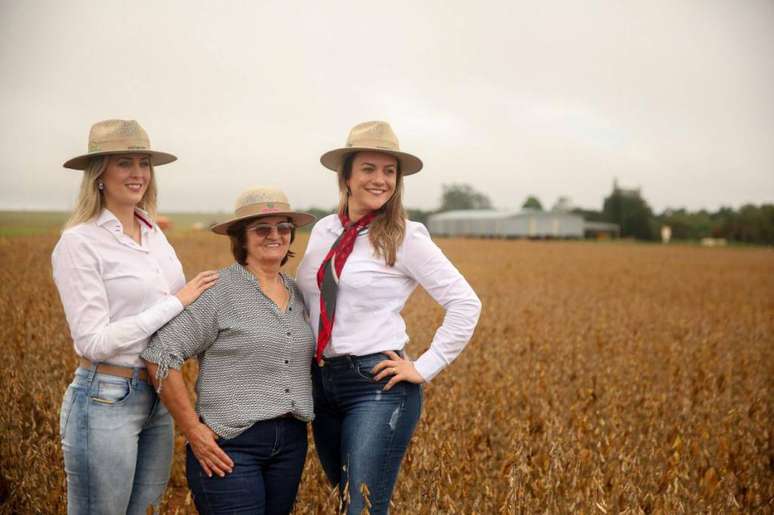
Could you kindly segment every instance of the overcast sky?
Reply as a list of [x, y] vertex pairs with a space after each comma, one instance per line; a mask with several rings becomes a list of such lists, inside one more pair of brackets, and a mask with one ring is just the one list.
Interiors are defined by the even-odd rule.
[[161, 211], [231, 210], [238, 192], [251, 185], [277, 185], [286, 191], [295, 207], [333, 206], [337, 199], [335, 175], [318, 164], [320, 154], [343, 144], [351, 125], [378, 118], [391, 122], [403, 149], [421, 157], [426, 165], [420, 174], [406, 178], [406, 206], [427, 209], [438, 207], [443, 183], [470, 183], [501, 208], [516, 208], [533, 193], [549, 208], [561, 194], [570, 197], [575, 205], [599, 210], [616, 177], [623, 187], [642, 187], [643, 196], [658, 211], [668, 207], [708, 208], [774, 201], [774, 4], [771, 0], [513, 1], [364, 2], [44, 1], [0, 0], [0, 209], [69, 209], [74, 202], [81, 174], [60, 167], [66, 159], [85, 152], [90, 124], [106, 118], [135, 118], [146, 128], [154, 148], [179, 155], [176, 163], [158, 169]]

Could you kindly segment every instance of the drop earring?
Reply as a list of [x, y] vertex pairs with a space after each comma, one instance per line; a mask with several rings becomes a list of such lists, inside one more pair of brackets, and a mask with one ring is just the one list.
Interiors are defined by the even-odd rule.
[[104, 183], [101, 181], [99, 181], [98, 184], [98, 190], [103, 191], [104, 189]]

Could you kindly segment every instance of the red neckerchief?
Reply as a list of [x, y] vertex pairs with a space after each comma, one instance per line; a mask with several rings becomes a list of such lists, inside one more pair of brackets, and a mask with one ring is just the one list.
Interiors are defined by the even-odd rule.
[[371, 212], [352, 223], [347, 215], [339, 212], [339, 218], [344, 229], [343, 233], [335, 241], [320, 265], [317, 274], [317, 283], [320, 290], [320, 310], [319, 327], [315, 360], [319, 362], [322, 356], [323, 351], [330, 341], [334, 322], [336, 302], [339, 278], [346, 262], [353, 249], [358, 234], [366, 228], [376, 216], [376, 212]]

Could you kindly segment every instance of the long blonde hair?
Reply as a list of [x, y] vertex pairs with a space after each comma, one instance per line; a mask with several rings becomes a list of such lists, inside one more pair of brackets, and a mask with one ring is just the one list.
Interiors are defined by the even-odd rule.
[[[388, 266], [394, 266], [398, 249], [402, 243], [405, 235], [406, 221], [407, 216], [402, 204], [403, 182], [403, 175], [400, 169], [400, 161], [398, 165], [395, 190], [392, 196], [379, 211], [377, 215], [370, 224], [368, 230], [370, 243], [376, 251], [376, 255], [382, 257]], [[347, 183], [351, 175], [355, 153], [348, 154], [338, 172], [339, 198], [338, 212], [348, 214], [349, 189]]]
[[[91, 220], [99, 215], [104, 207], [104, 196], [98, 185], [99, 179], [107, 168], [110, 155], [92, 158], [84, 171], [79, 193], [74, 210], [65, 225], [65, 229]], [[153, 220], [156, 216], [157, 198], [157, 188], [154, 170], [151, 163], [150, 168], [150, 181], [145, 193], [137, 206], [147, 212]]]

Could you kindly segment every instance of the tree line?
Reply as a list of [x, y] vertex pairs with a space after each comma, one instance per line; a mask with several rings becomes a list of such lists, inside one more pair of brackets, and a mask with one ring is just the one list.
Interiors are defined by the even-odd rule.
[[[660, 239], [660, 228], [665, 225], [671, 228], [673, 239], [686, 240], [698, 240], [709, 237], [744, 243], [774, 245], [774, 204], [767, 203], [761, 205], [745, 204], [738, 209], [723, 207], [715, 211], [702, 210], [690, 211], [683, 208], [669, 208], [656, 214], [638, 190], [623, 189], [614, 184], [612, 192], [604, 199], [601, 210], [569, 207], [567, 198], [560, 198], [551, 209], [571, 212], [583, 216], [585, 220], [619, 224], [621, 237], [650, 241]], [[467, 184], [444, 184], [439, 210], [431, 211], [411, 210], [412, 219], [423, 222], [434, 212], [464, 209], [492, 209], [492, 203], [488, 197]], [[529, 195], [520, 207], [543, 211], [543, 205], [535, 195]]]
[[[673, 240], [699, 240], [706, 237], [724, 238], [730, 241], [754, 244], [774, 245], [774, 204], [767, 203], [760, 205], [746, 204], [737, 209], [730, 207], [722, 207], [715, 211], [702, 210], [690, 211], [683, 208], [668, 208], [660, 213], [655, 213], [638, 190], [630, 190], [618, 187], [614, 182], [613, 190], [604, 200], [600, 210], [571, 207], [567, 198], [561, 197], [550, 210], [571, 212], [583, 216], [585, 220], [619, 224], [621, 237], [649, 241], [660, 239], [660, 228], [665, 225], [671, 228]], [[429, 216], [435, 213], [454, 210], [492, 209], [493, 205], [487, 195], [476, 190], [470, 184], [443, 184], [439, 208], [434, 210], [408, 209], [409, 219], [426, 224]], [[537, 196], [529, 195], [520, 207], [535, 210], [545, 210]], [[320, 218], [334, 211], [311, 208], [311, 212]]]
[[602, 210], [598, 212], [588, 212], [584, 210], [575, 210], [590, 220], [606, 221], [619, 224], [621, 237], [630, 237], [642, 240], [659, 240], [661, 226], [669, 226], [671, 230], [671, 238], [681, 240], [699, 240], [703, 238], [724, 238], [730, 241], [754, 244], [774, 245], [774, 204], [767, 203], [760, 205], [746, 204], [737, 209], [730, 207], [722, 207], [715, 211], [704, 210], [692, 211], [682, 208], [668, 208], [659, 213], [654, 213], [644, 198], [640, 195], [616, 187], [604, 200]]

